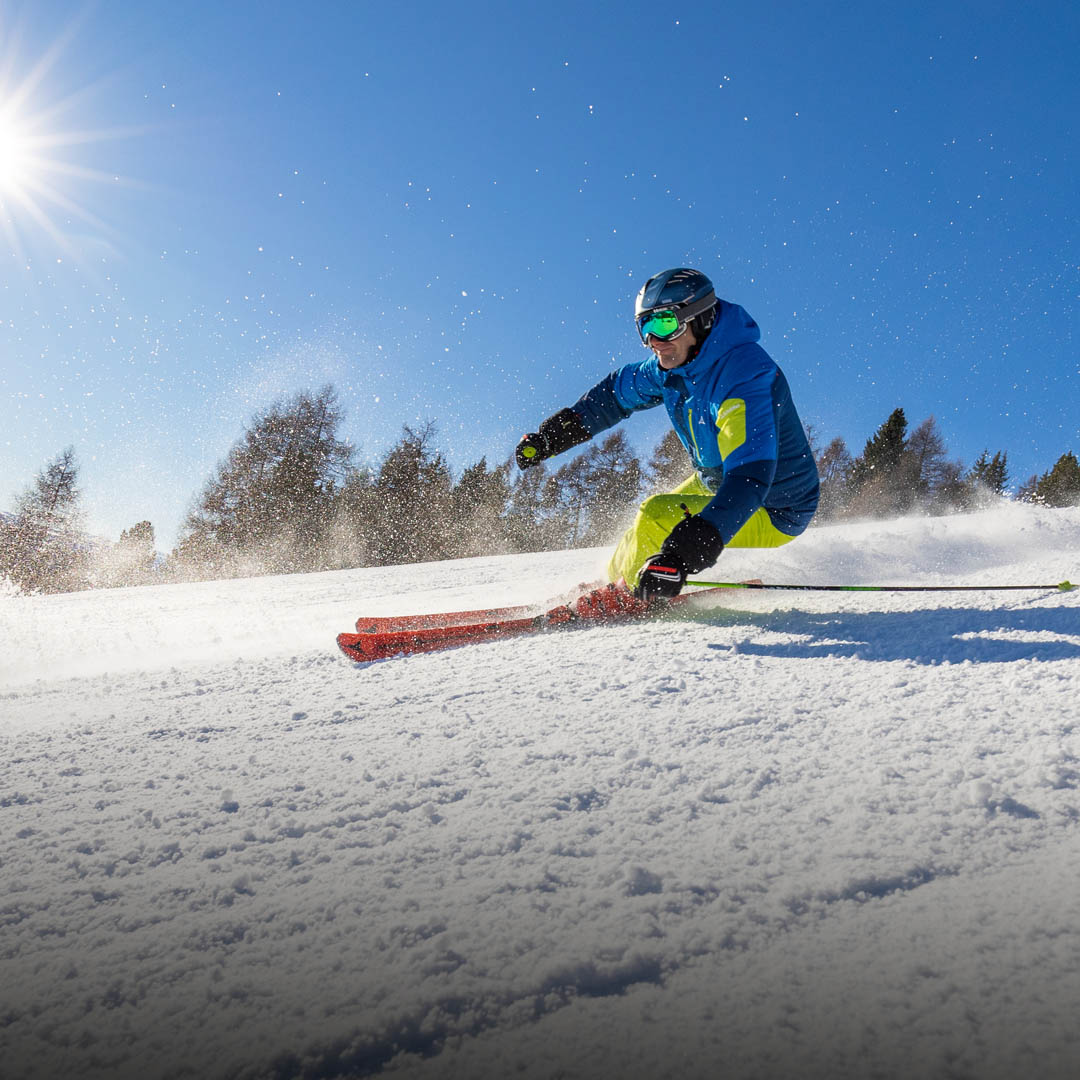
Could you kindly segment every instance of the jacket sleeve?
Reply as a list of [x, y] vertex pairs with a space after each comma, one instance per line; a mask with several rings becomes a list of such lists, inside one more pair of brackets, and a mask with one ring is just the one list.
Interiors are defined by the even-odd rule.
[[659, 382], [652, 370], [649, 361], [624, 366], [613, 372], [582, 396], [571, 408], [580, 416], [591, 437], [611, 427], [625, 419], [633, 412], [654, 407], [662, 403], [663, 397]]
[[778, 457], [777, 396], [781, 389], [775, 368], [770, 365], [732, 389], [723, 400], [711, 402], [711, 409], [719, 450], [724, 463], [724, 478], [714, 497], [701, 512], [701, 516], [717, 528], [726, 545], [763, 504], [775, 477]]

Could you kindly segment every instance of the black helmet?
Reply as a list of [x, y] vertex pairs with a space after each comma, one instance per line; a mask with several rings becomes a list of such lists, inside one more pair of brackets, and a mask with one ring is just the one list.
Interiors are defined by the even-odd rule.
[[638, 294], [635, 304], [635, 322], [644, 343], [650, 331], [645, 331], [644, 326], [653, 312], [672, 311], [677, 324], [670, 333], [654, 335], [669, 339], [680, 335], [689, 324], [698, 342], [702, 342], [711, 330], [717, 301], [713, 285], [709, 278], [699, 271], [687, 268], [674, 268], [662, 272], [648, 279]]

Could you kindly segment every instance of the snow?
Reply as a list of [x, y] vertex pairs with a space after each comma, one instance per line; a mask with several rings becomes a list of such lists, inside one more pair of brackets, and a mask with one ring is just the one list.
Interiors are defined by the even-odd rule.
[[[0, 959], [0, 1075], [19, 1078], [444, 1076], [465, 1077], [1075, 1077], [1080, 1069], [1080, 732], [1080, 592], [854, 593], [734, 592], [686, 619], [580, 629], [365, 665], [350, 664], [332, 643], [359, 616], [539, 601], [598, 575], [606, 554], [600, 550], [30, 598], [0, 596]], [[1040, 584], [1080, 578], [1080, 511], [1009, 505], [977, 515], [819, 527], [780, 551], [724, 553], [716, 575], [814, 583]]]

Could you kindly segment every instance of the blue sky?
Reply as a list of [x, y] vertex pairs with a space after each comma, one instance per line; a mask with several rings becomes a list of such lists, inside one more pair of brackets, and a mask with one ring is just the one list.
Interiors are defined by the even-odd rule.
[[[898, 404], [913, 423], [935, 414], [953, 455], [970, 463], [983, 448], [1007, 450], [1014, 482], [1047, 469], [1067, 449], [1080, 450], [1080, 263], [1076, 131], [1080, 11], [1075, 3], [546, 4], [314, 3], [0, 3], [0, 146], [16, 147], [15, 165], [0, 158], [0, 409], [0, 509], [63, 447], [73, 443], [80, 458], [88, 526], [108, 537], [147, 517], [167, 549], [190, 501], [251, 418], [281, 395], [334, 382], [348, 413], [343, 431], [374, 461], [411, 425], [435, 420], [438, 444], [455, 468], [506, 459], [518, 436], [642, 350], [632, 325], [632, 300], [643, 279], [668, 265], [697, 265], [762, 325], [763, 343], [788, 373], [801, 414], [823, 441], [842, 434], [854, 453]], [[627, 422], [634, 444], [647, 454], [667, 426], [659, 410]]]

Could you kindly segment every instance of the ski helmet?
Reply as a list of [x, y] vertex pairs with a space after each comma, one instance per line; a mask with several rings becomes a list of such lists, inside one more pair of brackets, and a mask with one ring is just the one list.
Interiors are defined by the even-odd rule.
[[635, 304], [635, 322], [643, 342], [646, 343], [649, 332], [643, 328], [653, 313], [667, 311], [672, 313], [673, 323], [671, 331], [662, 336], [667, 339], [679, 336], [689, 324], [698, 343], [702, 343], [712, 328], [717, 301], [712, 281], [701, 272], [690, 268], [672, 268], [649, 278], [638, 293]]

